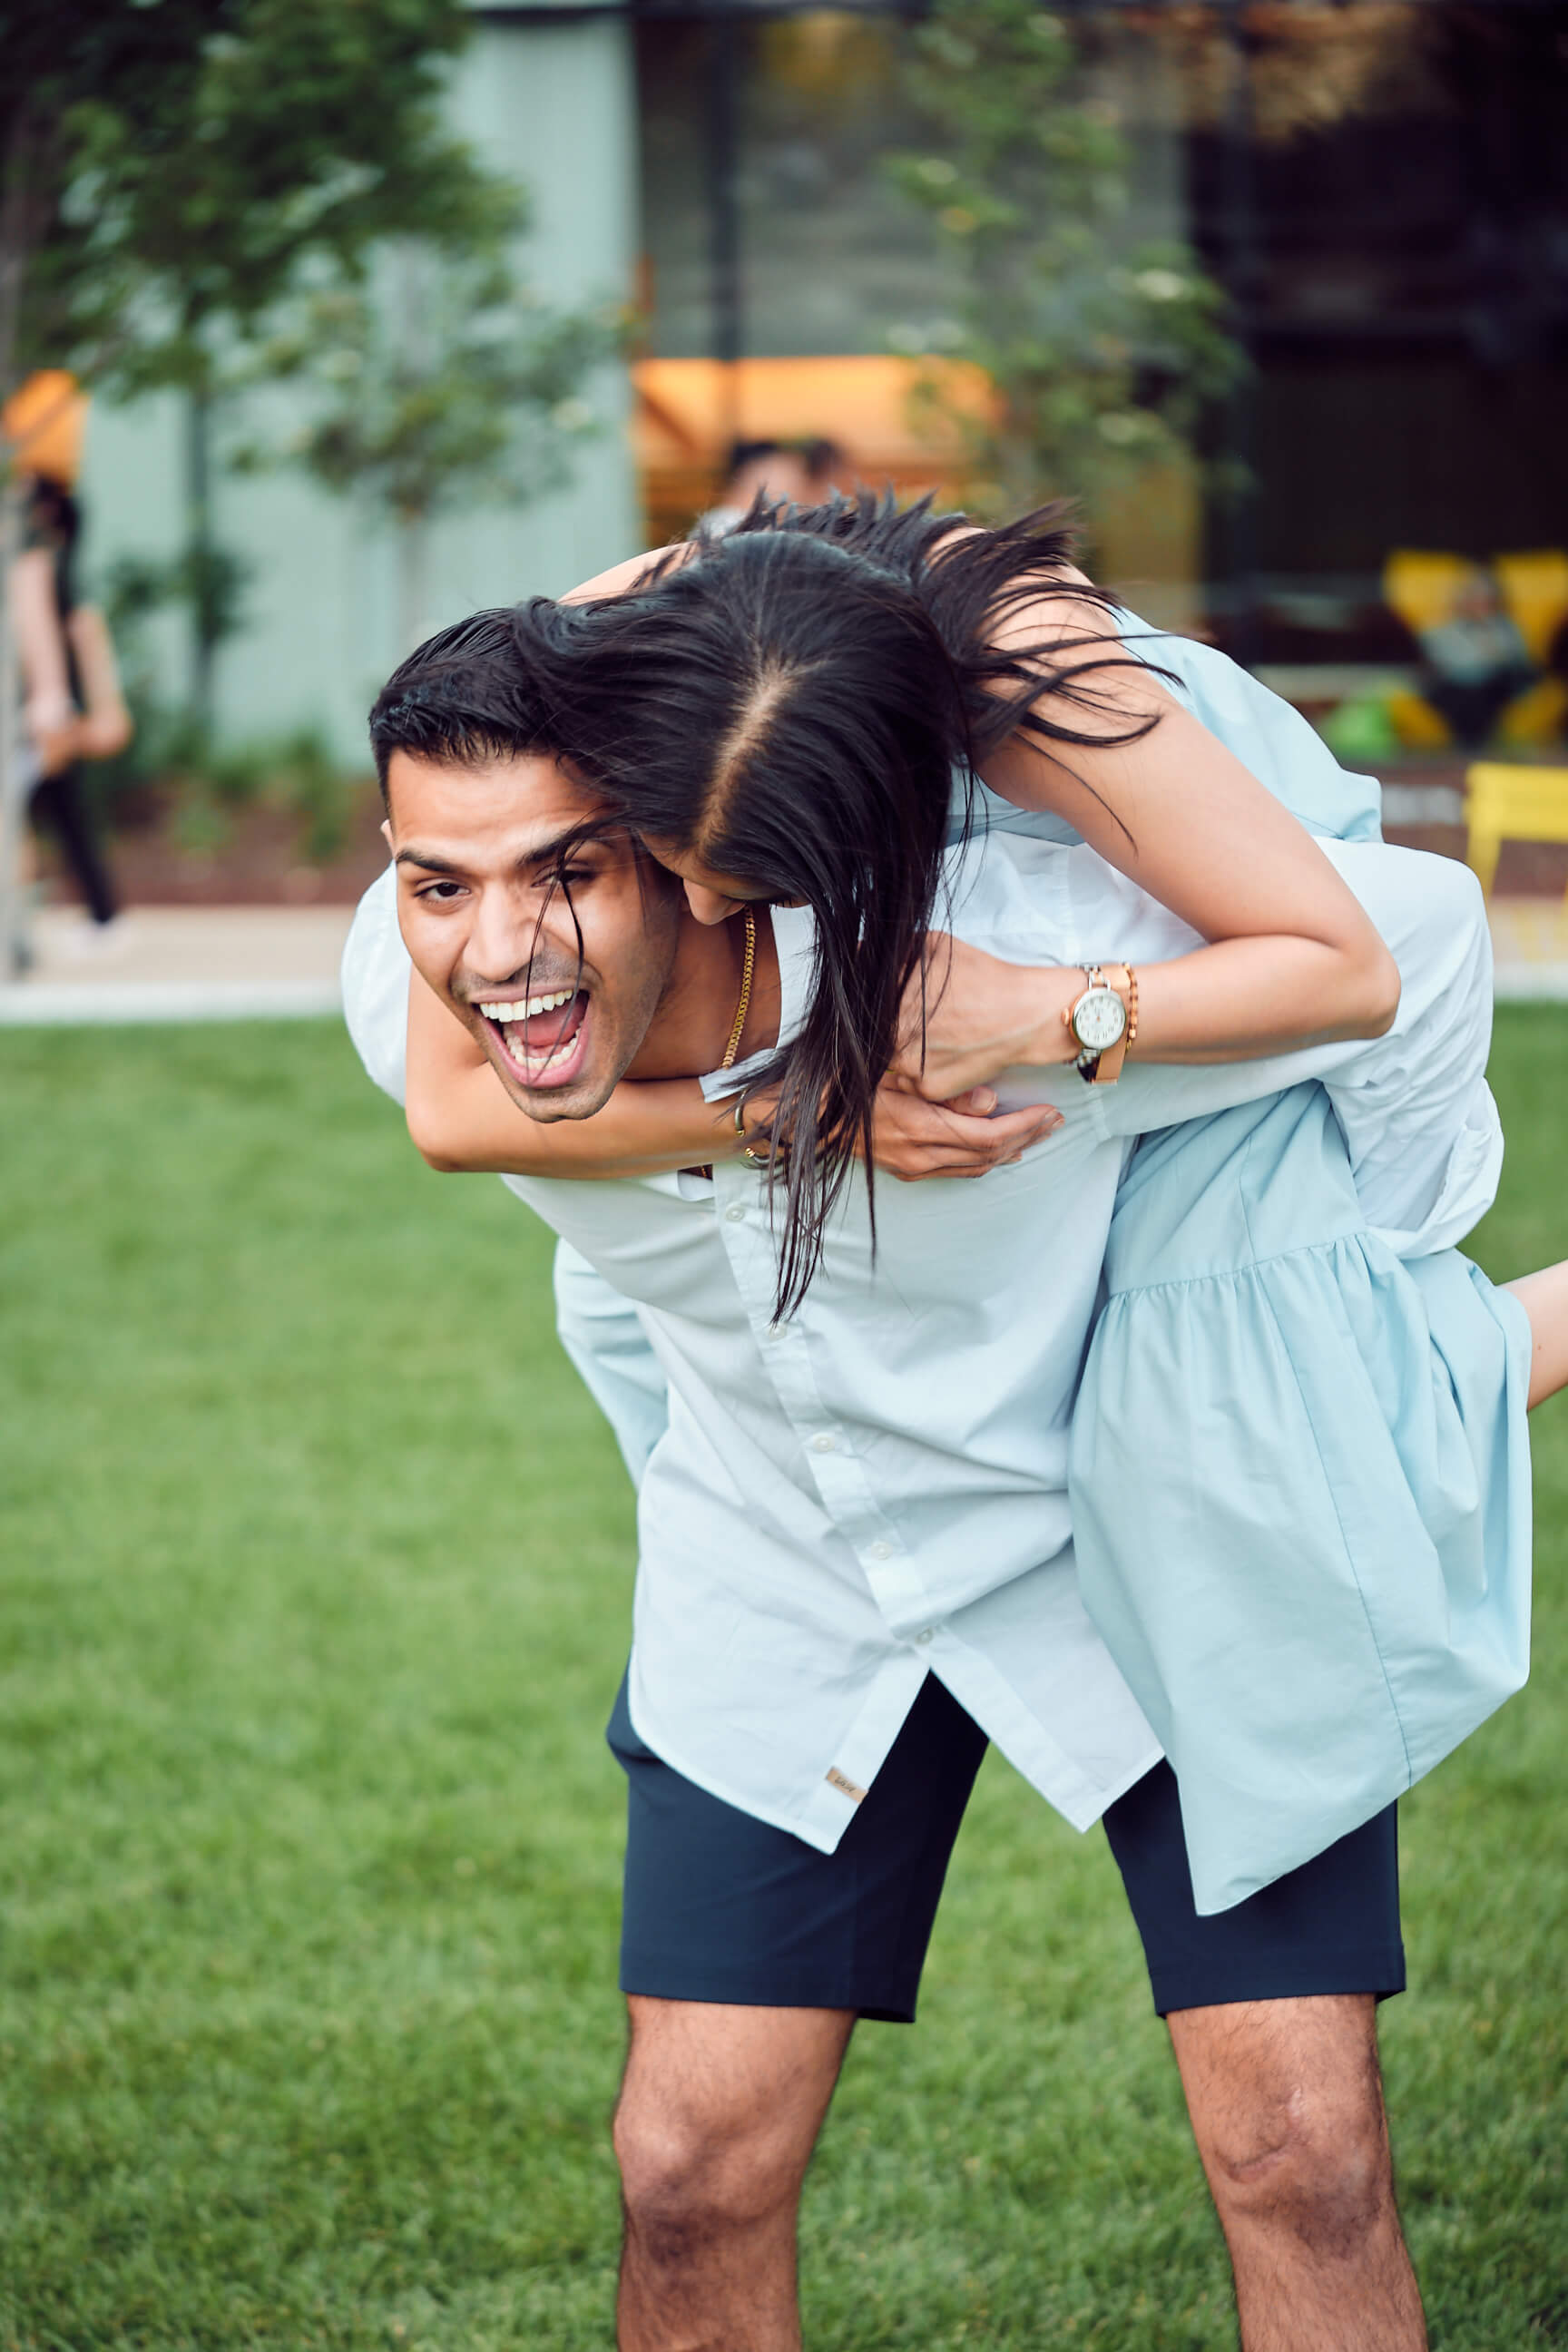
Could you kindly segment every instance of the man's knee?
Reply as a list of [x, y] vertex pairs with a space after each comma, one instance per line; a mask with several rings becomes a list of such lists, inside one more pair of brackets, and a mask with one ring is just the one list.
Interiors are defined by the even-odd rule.
[[620, 2171], [628, 2229], [653, 2260], [662, 2264], [688, 2261], [701, 2249], [759, 2225], [798, 2196], [805, 2158], [769, 2129], [765, 2119], [717, 2105], [643, 2097], [624, 2093], [614, 2124], [614, 2147]]
[[1223, 2221], [1280, 2230], [1329, 2258], [1350, 2255], [1384, 2221], [1393, 2199], [1389, 2148], [1370, 2004], [1363, 2016], [1352, 2004], [1304, 2002], [1272, 2005], [1230, 2018], [1222, 2011], [1172, 2021], [1199, 2147]]
[[631, 2051], [613, 2130], [630, 2231], [654, 2257], [675, 2260], [793, 2210], [854, 2021], [849, 2012], [739, 2008], [633, 1998]]
[[1210, 2133], [1203, 2154], [1222, 2220], [1285, 2231], [1300, 2243], [1328, 2259], [1351, 2257], [1384, 2221], [1392, 2196], [1388, 2147], [1380, 2107], [1374, 2113], [1363, 2105], [1348, 2109], [1300, 2090], [1266, 2108]]

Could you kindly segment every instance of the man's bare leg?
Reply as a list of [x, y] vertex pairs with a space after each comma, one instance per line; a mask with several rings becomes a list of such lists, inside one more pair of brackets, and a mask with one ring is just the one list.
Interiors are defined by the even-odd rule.
[[1420, 2297], [1396, 2213], [1371, 1994], [1245, 2002], [1172, 2012], [1168, 2021], [1194, 2133], [1232, 2260], [1245, 2352], [1424, 2352], [1426, 2340]]
[[801, 2342], [796, 2290], [796, 2218], [801, 2188], [855, 2022], [853, 2011], [686, 2002], [631, 1996], [629, 2054], [615, 2122], [615, 2144], [624, 2185], [625, 2238], [617, 2312], [621, 2352], [799, 2352]]

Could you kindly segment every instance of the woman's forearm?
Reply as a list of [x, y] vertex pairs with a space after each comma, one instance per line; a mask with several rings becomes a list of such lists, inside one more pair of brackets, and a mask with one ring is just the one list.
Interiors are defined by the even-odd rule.
[[733, 1157], [740, 1150], [731, 1105], [709, 1106], [696, 1079], [622, 1082], [601, 1111], [590, 1118], [535, 1122], [513, 1104], [488, 1064], [432, 1097], [432, 1089], [410, 1087], [407, 1110], [410, 1136], [431, 1166], [447, 1172], [472, 1171], [579, 1180], [636, 1178]]
[[591, 1118], [537, 1122], [515, 1107], [489, 1064], [481, 1060], [476, 1067], [434, 1079], [410, 1072], [406, 1113], [411, 1138], [430, 1165], [441, 1171], [607, 1180], [633, 1178], [728, 1159], [740, 1150], [731, 1105], [708, 1106], [695, 1079], [623, 1082], [602, 1110]]
[[513, 1102], [475, 1037], [414, 971], [410, 976], [406, 1039], [405, 1104], [410, 1138], [431, 1166], [444, 1172], [486, 1172], [580, 1180], [636, 1178], [733, 1157], [742, 1148], [730, 1102], [709, 1107], [695, 1078], [622, 1082], [601, 1111], [588, 1119], [533, 1120]]
[[46, 549], [26, 550], [12, 565], [8, 599], [23, 679], [26, 722], [36, 740], [61, 733], [76, 717], [68, 683], [68, 659], [57, 602], [52, 562]]
[[[1363, 951], [1304, 939], [1263, 937], [1228, 940], [1163, 962], [1138, 967], [1138, 1034], [1131, 1054], [1142, 1062], [1193, 1064], [1256, 1058], [1339, 1040], [1375, 1038], [1386, 1033], [1397, 1013], [1400, 992], [1398, 969], [1382, 943], [1373, 937]], [[1079, 973], [1068, 973], [1069, 1003], [1081, 983]], [[1057, 1025], [1066, 1035], [1059, 1002], [1055, 1008]]]
[[[1199, 1064], [1256, 1058], [1335, 1040], [1375, 1037], [1386, 1033], [1398, 1009], [1400, 979], [1393, 959], [1370, 928], [1364, 939], [1347, 945], [1272, 935], [1227, 940], [1171, 960], [1137, 966], [1137, 1035], [1129, 1052], [1138, 1061], [1170, 1064]], [[975, 948], [944, 940], [930, 959], [924, 1051], [912, 1042], [901, 1061], [926, 1097], [938, 1098], [994, 1081], [1005, 1069], [1019, 1066], [1051, 1066], [1076, 1059], [1079, 1048], [1063, 1018], [1087, 985], [1081, 968], [1026, 968], [1000, 961]]]

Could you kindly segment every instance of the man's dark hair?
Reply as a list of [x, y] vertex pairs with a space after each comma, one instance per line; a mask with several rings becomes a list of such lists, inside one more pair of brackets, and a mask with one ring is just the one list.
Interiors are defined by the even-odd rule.
[[384, 804], [388, 796], [388, 768], [395, 751], [442, 766], [476, 767], [491, 759], [533, 755], [560, 756], [563, 742], [549, 722], [548, 702], [529, 675], [516, 641], [511, 611], [502, 609], [480, 612], [437, 633], [401, 663], [383, 688], [369, 714], [370, 741]]

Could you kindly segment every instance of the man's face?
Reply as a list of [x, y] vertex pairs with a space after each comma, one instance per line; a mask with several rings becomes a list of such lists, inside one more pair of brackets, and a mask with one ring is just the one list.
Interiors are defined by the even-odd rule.
[[538, 1121], [585, 1118], [602, 1108], [639, 1049], [671, 974], [680, 917], [679, 887], [638, 861], [624, 834], [563, 849], [572, 833], [598, 814], [593, 798], [551, 759], [534, 756], [501, 758], [476, 770], [434, 765], [397, 751], [389, 765], [387, 837], [397, 864], [400, 926], [412, 960], [422, 976], [479, 1040], [513, 1100]]

